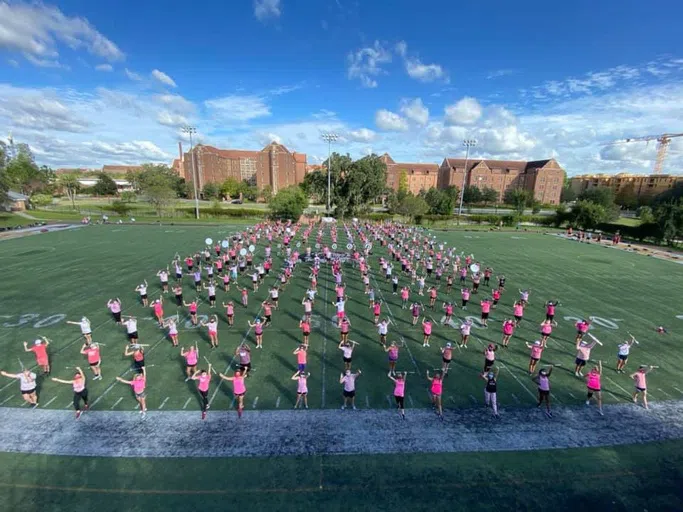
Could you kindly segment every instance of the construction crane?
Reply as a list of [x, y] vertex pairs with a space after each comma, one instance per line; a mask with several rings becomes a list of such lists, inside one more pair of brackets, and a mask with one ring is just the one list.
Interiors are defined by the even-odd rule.
[[608, 145], [636, 142], [646, 142], [648, 143], [653, 140], [657, 140], [657, 153], [655, 163], [653, 170], [653, 174], [662, 174], [662, 167], [667, 154], [668, 148], [672, 138], [682, 137], [683, 133], [678, 133], [676, 134], [665, 134], [654, 136], [648, 136], [633, 138], [629, 138], [622, 140], [613, 142]]

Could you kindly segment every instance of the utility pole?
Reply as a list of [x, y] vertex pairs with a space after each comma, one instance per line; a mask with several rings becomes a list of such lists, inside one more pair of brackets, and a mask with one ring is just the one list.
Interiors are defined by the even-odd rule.
[[196, 219], [200, 219], [199, 210], [198, 191], [197, 180], [197, 176], [194, 163], [193, 146], [193, 134], [196, 134], [196, 127], [187, 125], [182, 127], [182, 132], [188, 134], [190, 139], [190, 146], [191, 167], [193, 179], [195, 202], [195, 211]]
[[328, 143], [328, 157], [327, 166], [328, 182], [327, 205], [327, 213], [330, 214], [331, 208], [331, 143], [337, 141], [339, 137], [338, 134], [330, 132], [326, 132], [321, 134], [321, 138]]
[[461, 191], [459, 207], [458, 214], [458, 224], [460, 223], [460, 219], [462, 212], [462, 210], [466, 181], [468, 170], [467, 171], [469, 153], [470, 147], [474, 147], [477, 145], [477, 141], [473, 139], [464, 139], [463, 144], [466, 148], [465, 168], [464, 171]]

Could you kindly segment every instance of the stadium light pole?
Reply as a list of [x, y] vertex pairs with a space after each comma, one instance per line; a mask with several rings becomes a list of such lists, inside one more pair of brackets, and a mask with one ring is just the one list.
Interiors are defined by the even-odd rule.
[[191, 168], [192, 172], [194, 189], [195, 201], [195, 211], [196, 219], [199, 219], [199, 206], [197, 184], [197, 176], [195, 171], [193, 149], [193, 134], [196, 134], [196, 127], [187, 125], [182, 127], [182, 132], [189, 135], [191, 148], [190, 147], [191, 164]]
[[321, 138], [328, 143], [328, 160], [327, 165], [328, 183], [327, 206], [327, 213], [330, 214], [331, 202], [331, 143], [337, 141], [339, 137], [338, 134], [330, 132], [326, 132], [321, 134]]
[[464, 171], [461, 192], [459, 205], [458, 216], [458, 225], [460, 222], [460, 218], [462, 213], [462, 209], [464, 196], [464, 191], [466, 182], [467, 172], [467, 168], [469, 155], [469, 151], [471, 147], [475, 147], [477, 145], [477, 141], [474, 139], [464, 139], [463, 144], [466, 148], [465, 168]]

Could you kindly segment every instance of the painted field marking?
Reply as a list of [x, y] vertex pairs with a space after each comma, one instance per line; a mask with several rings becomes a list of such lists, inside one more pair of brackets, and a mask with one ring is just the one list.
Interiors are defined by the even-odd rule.
[[556, 395], [554, 395], [551, 391], [550, 395], [555, 402], [562, 403], [562, 401], [557, 398]]
[[414, 407], [414, 403], [413, 399], [411, 395], [408, 395], [408, 397], [410, 404], [411, 407]]
[[119, 397], [119, 399], [114, 403], [110, 409], [113, 410], [123, 399], [123, 397]]
[[26, 407], [24, 406], [28, 405], [28, 402], [24, 401], [21, 405], [21, 407]]
[[369, 396], [367, 395], [365, 396], [365, 400], [366, 408], [370, 409], [368, 408], [370, 408]]
[[618, 402], [619, 400], [619, 398], [616, 398], [618, 397], [611, 392], [609, 390], [607, 393], [616, 401]]
[[259, 398], [258, 396], [253, 400], [252, 407], [254, 410], [257, 406], [257, 402], [258, 403]]
[[233, 396], [233, 398], [230, 404], [229, 409], [233, 409], [234, 407], [234, 405], [236, 400]]
[[658, 391], [662, 392], [665, 396], [669, 398], [673, 398], [672, 396], [660, 388], [656, 388], [658, 389]]
[[673, 387], [673, 389], [674, 389], [680, 393], [683, 394], [683, 390], [682, 392], [679, 388], [676, 387]]
[[69, 409], [73, 406], [73, 402], [71, 401], [66, 405], [65, 405], [63, 409]]
[[162, 409], [169, 399], [169, 397], [166, 397], [162, 402], [159, 407], [159, 409]]
[[469, 397], [473, 404], [476, 404], [477, 402], [476, 398], [472, 395], [470, 393]]
[[571, 393], [568, 393], [571, 398], [576, 399], [576, 396], [570, 392]]
[[49, 405], [57, 399], [56, 395], [55, 397], [54, 397], [46, 403], [44, 404], [43, 405], [44, 408], [48, 407]]
[[279, 395], [276, 400], [275, 408], [279, 408], [280, 404], [281, 398]]
[[137, 403], [134, 408], [134, 410], [138, 410], [140, 408], [140, 404], [138, 403]]
[[13, 396], [10, 396], [5, 399], [5, 400], [0, 403], [0, 405], [3, 405], [13, 398]]
[[192, 399], [191, 397], [187, 399], [182, 408], [182, 409], [186, 409]]
[[[506, 370], [519, 384], [532, 398], [535, 401], [537, 397], [536, 396], [526, 385], [524, 385], [520, 379], [505, 365], [501, 363], [500, 366]], [[516, 396], [512, 394], [513, 398]]]
[[626, 394], [626, 396], [630, 396], [630, 393], [618, 384], [608, 377], [606, 377], [607, 380], [618, 388]]
[[514, 394], [511, 394], [511, 395], [513, 399], [518, 405], [520, 402], [520, 401], [518, 397]]

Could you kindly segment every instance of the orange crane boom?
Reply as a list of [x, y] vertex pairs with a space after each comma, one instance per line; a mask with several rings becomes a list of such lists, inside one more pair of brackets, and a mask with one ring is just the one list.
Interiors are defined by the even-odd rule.
[[629, 138], [611, 143], [609, 144], [617, 144], [635, 142], [649, 142], [653, 140], [657, 140], [657, 153], [655, 163], [653, 170], [653, 174], [661, 174], [664, 161], [666, 157], [671, 138], [682, 137], [683, 133], [678, 133], [676, 134], [664, 134], [660, 135]]

